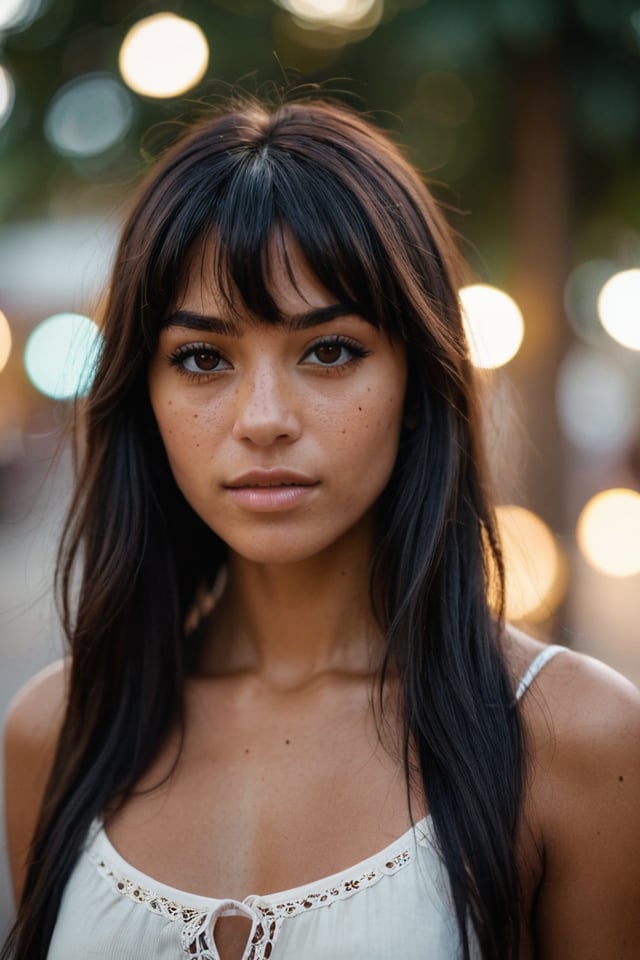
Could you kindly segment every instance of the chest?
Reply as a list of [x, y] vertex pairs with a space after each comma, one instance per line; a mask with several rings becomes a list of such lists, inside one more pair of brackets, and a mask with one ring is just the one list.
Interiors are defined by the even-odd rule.
[[[405, 832], [410, 823], [404, 772], [394, 747], [399, 732], [388, 725], [383, 732], [375, 721], [368, 691], [355, 687], [334, 693], [320, 689], [289, 698], [274, 698], [254, 688], [238, 689], [220, 684], [215, 691], [195, 685], [188, 696], [185, 738], [178, 756], [176, 738], [163, 748], [132, 799], [108, 822], [108, 836], [121, 855], [138, 869], [174, 887], [211, 897], [242, 899], [251, 893], [264, 893], [300, 886], [340, 871], [376, 853]], [[415, 818], [423, 816], [423, 806], [416, 797]]]

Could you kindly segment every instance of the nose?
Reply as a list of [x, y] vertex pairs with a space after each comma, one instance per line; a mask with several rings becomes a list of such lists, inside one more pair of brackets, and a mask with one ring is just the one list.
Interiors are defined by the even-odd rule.
[[300, 435], [301, 427], [296, 408], [294, 392], [283, 373], [267, 362], [248, 372], [238, 387], [236, 415], [232, 433], [235, 440], [248, 441], [258, 446], [268, 446], [276, 442], [294, 442]]

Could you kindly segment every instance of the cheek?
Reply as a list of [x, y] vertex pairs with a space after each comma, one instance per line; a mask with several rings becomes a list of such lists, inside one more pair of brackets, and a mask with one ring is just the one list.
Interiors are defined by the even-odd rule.
[[[386, 390], [373, 397], [373, 388], [351, 407], [346, 415], [341, 419], [338, 430], [338, 440], [348, 468], [350, 464], [359, 470], [371, 475], [371, 480], [379, 482], [380, 474], [389, 475], [395, 462], [402, 425], [403, 409], [403, 395]], [[334, 437], [336, 432], [334, 423]]]
[[220, 411], [200, 405], [196, 406], [187, 402], [182, 402], [174, 397], [166, 398], [155, 396], [152, 392], [151, 400], [152, 407], [169, 462], [176, 478], [188, 474], [191, 468], [197, 465], [199, 458], [210, 451], [221, 431]]

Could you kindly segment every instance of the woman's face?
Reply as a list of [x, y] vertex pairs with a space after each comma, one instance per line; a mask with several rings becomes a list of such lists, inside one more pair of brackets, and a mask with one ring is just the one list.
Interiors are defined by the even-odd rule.
[[296, 562], [319, 554], [350, 533], [369, 537], [372, 508], [387, 484], [396, 459], [402, 422], [407, 373], [404, 345], [393, 345], [384, 334], [340, 303], [321, 285], [296, 247], [291, 243], [287, 250], [291, 274], [277, 249], [273, 254], [272, 285], [284, 323], [270, 326], [238, 305], [238, 317], [232, 318], [218, 289], [203, 278], [199, 264], [194, 269], [178, 307], [161, 332], [149, 371], [150, 399], [175, 480], [195, 512], [236, 554], [259, 563]]

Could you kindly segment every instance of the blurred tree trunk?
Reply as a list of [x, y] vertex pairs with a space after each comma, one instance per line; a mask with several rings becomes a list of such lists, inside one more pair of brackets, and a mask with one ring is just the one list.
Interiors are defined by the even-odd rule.
[[[525, 317], [525, 337], [521, 350], [511, 365], [511, 372], [520, 394], [521, 429], [525, 439], [522, 484], [528, 506], [541, 516], [557, 533], [565, 533], [567, 525], [565, 492], [567, 477], [565, 446], [557, 417], [555, 388], [558, 365], [571, 338], [563, 307], [563, 294], [571, 256], [571, 215], [570, 138], [567, 95], [560, 61], [550, 58], [516, 64], [513, 89], [513, 172], [512, 273], [510, 287]], [[557, 633], [563, 619], [562, 608], [554, 620], [553, 628]]]

